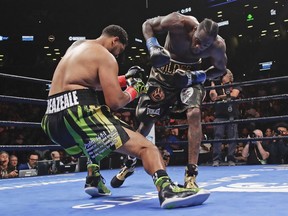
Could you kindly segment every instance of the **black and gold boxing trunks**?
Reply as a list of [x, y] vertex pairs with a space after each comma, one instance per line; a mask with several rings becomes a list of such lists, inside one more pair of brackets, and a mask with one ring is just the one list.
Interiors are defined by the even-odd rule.
[[98, 99], [97, 92], [90, 89], [82, 89], [80, 90], [68, 91], [53, 95], [48, 97], [47, 104], [47, 109], [40, 126], [53, 142], [62, 146], [68, 154], [78, 158], [83, 153], [93, 161], [99, 161], [121, 146], [129, 140], [129, 137], [123, 127], [132, 129], [129, 125], [122, 121], [112, 114], [109, 108], [105, 105], [100, 105]]

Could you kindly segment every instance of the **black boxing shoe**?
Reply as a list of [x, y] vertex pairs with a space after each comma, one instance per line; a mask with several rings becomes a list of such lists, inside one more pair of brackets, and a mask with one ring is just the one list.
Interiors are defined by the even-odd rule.
[[128, 156], [125, 161], [124, 166], [119, 172], [118, 174], [114, 176], [110, 182], [110, 184], [113, 188], [117, 188], [121, 186], [124, 182], [126, 178], [127, 178], [133, 174], [134, 174], [135, 167], [137, 160], [136, 158]]

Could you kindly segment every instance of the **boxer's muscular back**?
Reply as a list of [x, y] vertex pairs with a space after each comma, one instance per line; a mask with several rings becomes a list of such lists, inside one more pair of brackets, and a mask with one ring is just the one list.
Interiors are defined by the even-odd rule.
[[103, 51], [105, 52], [104, 48], [98, 44], [93, 41], [78, 41], [72, 44], [67, 51], [59, 63], [55, 71], [53, 76], [52, 83], [49, 95], [53, 95], [61, 92], [66, 91], [77, 89], [89, 88], [96, 89], [100, 88], [99, 80], [98, 75], [99, 61], [97, 61], [99, 55], [102, 55]]

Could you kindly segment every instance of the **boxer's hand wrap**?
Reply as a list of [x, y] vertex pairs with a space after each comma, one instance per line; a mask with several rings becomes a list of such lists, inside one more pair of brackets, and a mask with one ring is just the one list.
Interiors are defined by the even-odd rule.
[[147, 93], [147, 89], [143, 81], [139, 78], [129, 78], [131, 79], [127, 79], [127, 84], [128, 86], [125, 91], [130, 97], [129, 103], [130, 102], [134, 100], [134, 99], [139, 97], [142, 94]]
[[146, 44], [150, 54], [150, 60], [153, 67], [158, 68], [163, 66], [169, 63], [170, 61], [170, 55], [169, 51], [165, 49], [161, 46], [160, 45], [155, 37], [150, 37], [152, 38], [147, 39]]
[[125, 75], [118, 76], [118, 80], [121, 87], [126, 87], [127, 85], [127, 79], [132, 78], [138, 78], [143, 79], [145, 71], [144, 70], [144, 69], [138, 66], [133, 66], [130, 68], [129, 69]]
[[201, 70], [197, 71], [186, 71], [181, 69], [177, 69], [175, 72], [174, 76], [175, 80], [174, 82], [176, 87], [181, 88], [195, 84], [204, 83], [206, 79], [206, 75], [205, 71]]

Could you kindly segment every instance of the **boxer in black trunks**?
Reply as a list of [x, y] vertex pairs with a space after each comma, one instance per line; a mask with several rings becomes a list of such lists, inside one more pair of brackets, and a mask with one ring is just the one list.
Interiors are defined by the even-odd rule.
[[[199, 23], [195, 17], [191, 16], [183, 15], [177, 12], [173, 12], [165, 16], [159, 16], [145, 21], [142, 26], [143, 33], [150, 56], [150, 61], [152, 65], [151, 73], [148, 82], [148, 94], [141, 97], [136, 111], [140, 121], [140, 125], [138, 131], [145, 136], [148, 135], [154, 123], [169, 112], [169, 105], [173, 105], [176, 100], [180, 101], [181, 106], [179, 111], [186, 111], [188, 123], [188, 163], [185, 172], [184, 186], [187, 188], [197, 188], [196, 179], [198, 172], [197, 164], [202, 136], [201, 119], [201, 112], [200, 107], [205, 95], [203, 84], [207, 78], [212, 79], [222, 76], [226, 73], [227, 56], [226, 55], [226, 45], [224, 39], [218, 35], [218, 24], [208, 18]], [[129, 156], [120, 172], [111, 180], [111, 186], [115, 187], [119, 187], [123, 184], [124, 180], [134, 172], [135, 160]], [[195, 68], [202, 58], [210, 58], [213, 65], [204, 71]], [[165, 33], [167, 34], [164, 47], [159, 44], [155, 35]]]
[[[173, 208], [201, 204], [210, 196], [206, 190], [180, 188], [172, 182], [165, 170], [164, 162], [156, 146], [139, 133], [113, 115], [111, 110], [118, 110], [142, 94], [147, 92], [144, 84], [140, 78], [135, 78], [144, 71], [138, 66], [131, 67], [125, 75], [118, 76], [118, 66], [116, 58], [125, 48], [128, 42], [128, 36], [125, 30], [117, 25], [110, 25], [103, 29], [102, 34], [94, 40], [76, 41], [67, 51], [59, 63], [54, 73], [47, 103], [47, 109], [41, 124], [42, 128], [52, 141], [62, 146], [67, 153], [75, 157], [85, 154], [91, 162], [87, 167], [88, 171], [85, 187], [85, 192], [92, 196], [107, 195], [111, 194], [110, 190], [106, 187], [103, 178], [100, 174], [98, 162], [113, 151], [133, 156], [142, 160], [145, 171], [153, 177], [154, 183], [159, 192], [159, 200], [162, 208]], [[103, 92], [105, 102], [98, 97], [99, 91]], [[123, 92], [121, 87], [127, 86]]]

